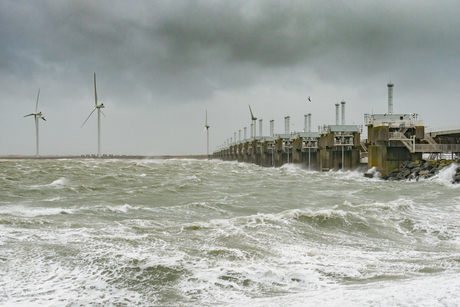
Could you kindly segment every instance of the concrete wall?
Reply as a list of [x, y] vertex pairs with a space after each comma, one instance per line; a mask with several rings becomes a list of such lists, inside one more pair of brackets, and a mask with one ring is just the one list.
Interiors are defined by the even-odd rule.
[[385, 126], [378, 127], [368, 126], [368, 142], [372, 145], [376, 145], [380, 141], [385, 141], [385, 142], [389, 140], [389, 127]]
[[416, 129], [415, 133], [416, 139], [419, 139], [420, 140], [425, 138], [425, 127], [423, 126], [417, 126]]
[[273, 150], [268, 148], [269, 143], [267, 142], [263, 142], [262, 145], [262, 151], [260, 161], [260, 165], [265, 167], [269, 167], [273, 166], [272, 163], [272, 155], [274, 158], [274, 152]]
[[310, 150], [310, 156], [308, 150], [307, 148], [306, 152], [302, 152], [302, 164], [307, 170], [309, 166], [309, 155], [310, 157], [310, 170], [315, 171], [319, 171], [320, 169], [320, 162], [318, 158], [318, 151], [311, 149]]
[[[342, 160], [342, 147], [336, 147], [332, 148], [320, 149], [320, 166], [323, 171], [332, 170], [342, 170], [340, 169], [349, 170], [353, 170], [359, 167], [360, 156], [359, 149], [352, 147], [352, 150], [347, 150], [345, 146], [343, 153], [343, 162]], [[342, 169], [342, 162], [344, 167]]]
[[298, 139], [293, 140], [292, 157], [292, 161], [289, 162], [296, 163], [302, 163], [302, 157], [303, 159], [302, 150], [302, 139], [300, 138], [296, 138]]
[[[386, 126], [372, 127], [374, 126], [368, 126], [368, 142], [371, 144], [368, 147], [368, 168], [376, 167], [380, 171], [382, 175], [384, 175], [400, 167], [400, 163], [404, 161], [416, 161], [422, 159], [422, 153], [410, 153], [409, 149], [408, 149], [398, 141], [389, 141], [389, 135], [390, 129]], [[425, 137], [424, 126], [417, 126], [419, 127], [412, 128], [407, 131], [406, 136], [410, 137], [411, 135], [415, 135], [417, 144]]]
[[318, 142], [318, 147], [322, 149], [325, 148], [332, 148], [334, 145], [334, 133], [327, 133], [329, 134], [324, 134], [320, 136], [320, 138]]

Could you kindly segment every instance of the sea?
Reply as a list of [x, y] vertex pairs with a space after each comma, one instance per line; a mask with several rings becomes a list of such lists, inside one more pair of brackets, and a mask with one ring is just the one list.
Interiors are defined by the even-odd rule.
[[192, 159], [142, 160], [64, 159], [60, 160], [25, 159], [21, 160], [0, 160], [0, 306], [342, 306], [460, 306], [460, 185], [451, 183], [457, 165], [453, 165], [429, 180], [396, 182], [364, 177], [362, 171], [314, 172], [293, 164], [277, 168], [266, 168], [244, 163]]

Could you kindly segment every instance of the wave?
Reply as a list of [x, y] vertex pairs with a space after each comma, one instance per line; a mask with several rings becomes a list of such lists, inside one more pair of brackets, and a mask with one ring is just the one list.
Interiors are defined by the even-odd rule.
[[458, 165], [454, 163], [453, 162], [450, 166], [443, 169], [439, 171], [439, 173], [435, 176], [431, 178], [424, 180], [430, 182], [434, 182], [447, 187], [451, 189], [456, 189], [460, 188], [460, 184], [453, 184], [453, 178], [455, 175]]
[[49, 185], [49, 186], [60, 187], [68, 184], [69, 182], [69, 180], [63, 177], [61, 178], [60, 178], [54, 181], [50, 184]]
[[142, 209], [142, 208], [138, 206], [134, 206], [134, 207], [128, 204], [123, 204], [125, 205], [112, 206], [108, 205], [101, 208], [101, 210], [105, 212], [120, 213], [127, 213], [130, 211], [134, 210], [138, 210]]
[[240, 306], [249, 305], [255, 307], [298, 306], [328, 306], [335, 307], [361, 306], [365, 307], [370, 306], [457, 306], [460, 299], [458, 290], [460, 283], [455, 273], [448, 273], [409, 279], [388, 280], [385, 279], [371, 284], [367, 284], [359, 286], [353, 285], [325, 285], [308, 291], [291, 293], [282, 296], [258, 297], [245, 297], [234, 300], [227, 300], [225, 306]]
[[73, 214], [75, 209], [61, 208], [56, 208], [34, 207], [30, 207], [18, 205], [12, 206], [0, 206], [0, 215], [7, 215], [23, 217], [32, 217], [45, 216], [65, 214]]
[[[456, 218], [460, 212], [460, 197], [446, 175], [420, 182], [391, 182], [364, 178], [361, 172], [310, 172], [295, 165], [278, 168], [265, 168], [244, 163], [213, 161], [120, 161], [103, 164], [71, 160], [50, 162], [37, 160], [32, 163], [25, 161], [24, 170], [11, 167], [6, 176], [19, 179], [0, 188], [3, 198], [0, 204], [0, 294], [0, 305], [115, 305], [252, 306], [353, 305], [412, 305], [453, 305], [459, 297], [454, 277], [460, 272], [460, 229]], [[434, 298], [428, 288], [436, 290]]]
[[399, 198], [385, 203], [381, 202], [366, 203], [353, 205], [350, 201], [344, 201], [343, 205], [337, 205], [333, 208], [344, 208], [355, 210], [359, 209], [360, 210], [379, 212], [382, 212], [382, 210], [389, 210], [395, 212], [408, 210], [413, 209], [415, 205], [415, 201], [413, 199], [405, 198]]

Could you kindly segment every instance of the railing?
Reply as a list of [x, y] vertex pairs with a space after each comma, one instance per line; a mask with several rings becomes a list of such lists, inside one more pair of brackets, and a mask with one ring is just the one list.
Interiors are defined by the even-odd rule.
[[425, 138], [423, 139], [429, 143], [429, 144], [434, 145], [439, 145], [436, 142], [429, 134], [425, 133]]
[[392, 140], [409, 140], [403, 133], [399, 132], [389, 132], [389, 139]]
[[316, 141], [306, 141], [302, 143], [302, 150], [307, 149], [317, 149], [318, 147], [318, 142]]
[[414, 139], [410, 139], [406, 137], [403, 133], [399, 132], [390, 132], [389, 135], [389, 140], [394, 140], [401, 141], [409, 150], [412, 153], [416, 152], [415, 147], [415, 143]]
[[432, 153], [441, 153], [439, 152], [446, 153], [460, 153], [460, 144], [439, 144], [435, 145], [429, 144], [416, 144], [415, 147], [415, 151], [417, 152]]
[[396, 128], [400, 127], [400, 122], [405, 122], [405, 126], [413, 127], [418, 126], [423, 126], [423, 120], [416, 120], [414, 119], [401, 121], [383, 120], [376, 120], [370, 119], [368, 124], [367, 122], [366, 126], [371, 124], [374, 126], [386, 126]]
[[460, 130], [460, 125], [451, 125], [447, 126], [435, 127], [425, 128], [425, 132], [438, 132], [443, 131], [456, 130]]
[[342, 139], [340, 138], [335, 138], [334, 141], [334, 145], [337, 146], [353, 146], [354, 144], [354, 143], [353, 139], [349, 138], [345, 138], [342, 143]]
[[433, 140], [425, 139], [431, 144], [415, 144], [414, 140], [408, 138], [400, 132], [389, 133], [389, 140], [396, 140], [401, 141], [413, 154], [414, 152], [433, 153], [460, 152], [460, 144], [438, 144]]
[[410, 118], [406, 118], [402, 120], [383, 120], [381, 119], [377, 120], [373, 118], [371, 114], [366, 113], [365, 115], [364, 113], [364, 124], [367, 126], [371, 125], [376, 126], [384, 126], [395, 127], [399, 127], [401, 123], [404, 123], [412, 127], [417, 126], [423, 126], [423, 120], [417, 119], [417, 116], [413, 115], [410, 116]]

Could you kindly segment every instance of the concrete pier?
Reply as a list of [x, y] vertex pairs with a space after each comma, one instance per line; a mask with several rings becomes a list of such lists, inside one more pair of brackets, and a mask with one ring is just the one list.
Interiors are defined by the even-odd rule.
[[300, 164], [306, 169], [317, 171], [335, 169], [335, 170], [344, 169], [356, 169], [359, 165], [359, 130], [358, 126], [340, 127], [331, 126], [324, 130], [321, 135], [317, 132], [301, 132], [289, 134], [280, 134], [273, 137], [259, 137], [242, 141], [227, 148], [214, 152], [213, 157], [228, 161], [234, 161], [250, 163], [265, 167], [279, 167], [288, 163]]
[[[365, 121], [368, 131], [368, 138], [367, 142], [368, 152], [368, 168], [376, 167], [383, 176], [398, 168], [403, 161], [415, 161], [422, 160], [422, 156], [424, 152], [435, 152], [441, 150], [436, 146], [437, 144], [432, 138], [425, 134], [424, 129], [423, 122], [417, 119], [415, 115], [411, 114], [378, 114], [369, 115], [365, 115]], [[424, 144], [432, 145], [425, 148], [418, 146]]]
[[[319, 132], [310, 132], [311, 120], [311, 114], [305, 115], [304, 132], [289, 133], [290, 123], [290, 116], [285, 116], [285, 134], [274, 134], [274, 120], [270, 121], [270, 137], [262, 137], [262, 120], [258, 120], [260, 136], [256, 136], [252, 131], [253, 123], [251, 127], [251, 138], [230, 144], [227, 139], [227, 144], [214, 153], [213, 157], [228, 161], [234, 161], [250, 163], [266, 167], [280, 167], [287, 163], [301, 164], [306, 169], [317, 171], [342, 170], [353, 170], [364, 166], [370, 169], [375, 167], [383, 176], [399, 168], [404, 161], [421, 161], [424, 154], [430, 154], [431, 158], [441, 157], [447, 153], [452, 154], [452, 160], [460, 155], [460, 125], [453, 129], [442, 129], [425, 134], [425, 127], [417, 114], [393, 114], [393, 93], [394, 85], [390, 82], [388, 86], [388, 113], [382, 114], [364, 114], [364, 123], [367, 128], [368, 140], [361, 140], [362, 126], [345, 124], [345, 101], [336, 104], [335, 125], [325, 125], [319, 128]], [[340, 107], [341, 105], [341, 124], [339, 123]], [[367, 158], [366, 164], [361, 163], [363, 158]]]
[[320, 169], [324, 171], [327, 170], [354, 170], [360, 166], [360, 152], [361, 148], [360, 141], [360, 127], [357, 125], [332, 125], [328, 126], [324, 126], [320, 134], [321, 136], [319, 140], [320, 160]]

